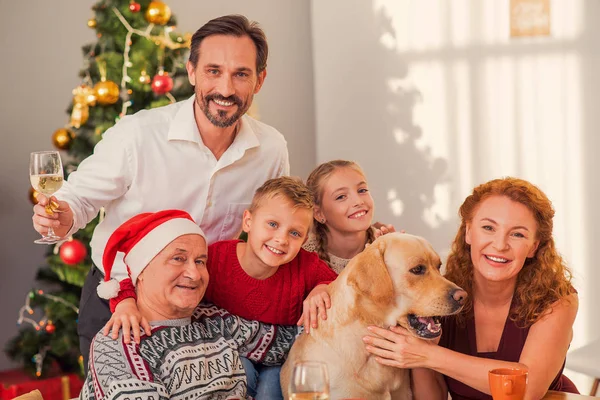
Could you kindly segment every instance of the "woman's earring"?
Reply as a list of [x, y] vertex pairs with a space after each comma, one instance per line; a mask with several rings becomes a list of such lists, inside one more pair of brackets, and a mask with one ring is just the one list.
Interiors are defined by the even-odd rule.
[[321, 224], [325, 224], [326, 221], [325, 218], [322, 218], [320, 221]]

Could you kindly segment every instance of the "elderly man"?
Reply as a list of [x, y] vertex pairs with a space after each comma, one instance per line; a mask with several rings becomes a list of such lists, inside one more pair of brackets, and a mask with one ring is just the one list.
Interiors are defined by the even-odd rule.
[[300, 327], [280, 327], [244, 320], [214, 306], [197, 306], [204, 294], [209, 278], [206, 267], [207, 247], [203, 232], [185, 211], [167, 210], [154, 213], [139, 214], [120, 226], [109, 238], [103, 257], [103, 263], [106, 274], [105, 280], [98, 289], [100, 293], [118, 290], [118, 282], [109, 278], [117, 252], [123, 252], [126, 265], [137, 292], [137, 306], [152, 328], [152, 336], [142, 335], [139, 345], [133, 342], [126, 344], [121, 333], [116, 341], [100, 332], [92, 341], [88, 374], [80, 399], [233, 399], [247, 399], [245, 374], [240, 359], [240, 355], [267, 365], [274, 365], [282, 363]]

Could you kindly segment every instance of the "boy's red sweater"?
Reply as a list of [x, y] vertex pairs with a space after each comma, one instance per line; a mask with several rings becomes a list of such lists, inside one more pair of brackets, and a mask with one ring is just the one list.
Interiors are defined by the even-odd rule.
[[336, 273], [314, 253], [301, 249], [299, 253], [291, 262], [281, 265], [273, 276], [263, 280], [259, 280], [251, 277], [243, 270], [237, 257], [236, 250], [239, 240], [217, 242], [209, 246], [207, 266], [210, 278], [205, 297], [209, 301], [233, 314], [249, 320], [256, 320], [266, 323], [282, 325], [295, 325], [302, 314], [303, 308], [303, 301], [314, 287], [322, 283], [329, 283], [337, 277]]

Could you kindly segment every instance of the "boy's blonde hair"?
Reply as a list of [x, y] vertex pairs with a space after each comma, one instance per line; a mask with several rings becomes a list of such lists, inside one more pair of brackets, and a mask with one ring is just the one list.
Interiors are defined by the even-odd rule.
[[249, 212], [252, 213], [261, 206], [264, 201], [279, 196], [287, 200], [291, 203], [293, 208], [300, 208], [312, 211], [314, 206], [312, 193], [301, 179], [293, 177], [284, 176], [267, 180], [262, 186], [257, 189], [253, 197], [252, 202], [249, 208]]

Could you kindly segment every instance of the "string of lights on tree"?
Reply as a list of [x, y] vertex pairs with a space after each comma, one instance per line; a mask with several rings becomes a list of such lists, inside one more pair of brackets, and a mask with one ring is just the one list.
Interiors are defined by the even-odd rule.
[[[20, 307], [17, 323], [20, 327], [23, 323], [30, 324], [37, 332], [44, 332], [47, 334], [54, 334], [56, 330], [56, 327], [52, 321], [45, 315], [38, 321], [29, 316], [35, 314], [30, 302], [37, 296], [45, 298], [52, 301], [60, 303], [74, 311], [75, 315], [78, 315], [79, 311], [78, 307], [60, 297], [44, 293], [42, 289], [29, 292], [26, 297], [24, 306]], [[36, 366], [36, 376], [41, 377], [44, 358], [49, 349], [46, 345], [36, 354], [32, 357], [32, 361]]]
[[[48, 319], [45, 313], [40, 320], [33, 319], [34, 310], [31, 305], [31, 301], [38, 297], [62, 304], [73, 311], [76, 320], [79, 310], [77, 306], [60, 297], [45, 293], [42, 289], [29, 291], [25, 299], [25, 304], [20, 308], [16, 325], [29, 324], [38, 332], [48, 334], [54, 334], [56, 328], [52, 320]], [[76, 265], [82, 262], [87, 255], [87, 247], [81, 242], [72, 238], [64, 243], [55, 245], [54, 252], [60, 253], [61, 260], [68, 265]], [[44, 358], [49, 349], [45, 345], [38, 353], [33, 356], [31, 361], [36, 364], [36, 377], [42, 376], [42, 370]], [[83, 358], [78, 361], [82, 364]]]

